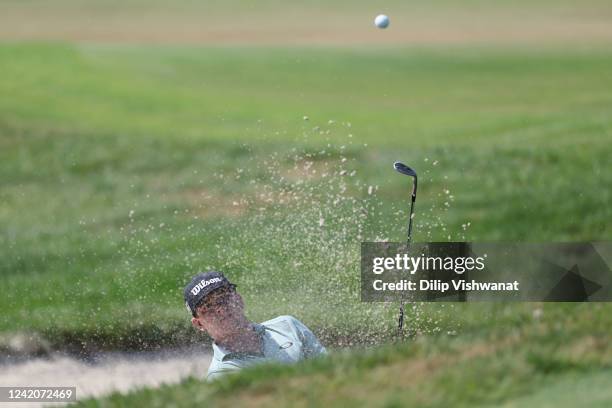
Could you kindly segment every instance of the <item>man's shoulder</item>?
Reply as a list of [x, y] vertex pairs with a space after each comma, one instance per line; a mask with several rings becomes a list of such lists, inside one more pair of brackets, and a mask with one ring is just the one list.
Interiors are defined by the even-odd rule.
[[299, 320], [294, 317], [290, 315], [281, 315], [271, 319], [270, 319], [261, 323], [262, 324], [267, 326], [268, 325], [281, 324], [288, 323], [292, 324], [296, 321]]
[[285, 330], [289, 329], [291, 330], [303, 325], [298, 319], [290, 315], [282, 315], [266, 321], [265, 321], [260, 324], [264, 326], [273, 329], [285, 329]]
[[268, 330], [277, 332], [280, 335], [299, 341], [303, 349], [302, 351], [304, 356], [314, 356], [327, 353], [326, 351], [312, 331], [303, 323], [295, 317], [288, 315], [283, 315], [262, 323], [261, 325], [266, 327]]

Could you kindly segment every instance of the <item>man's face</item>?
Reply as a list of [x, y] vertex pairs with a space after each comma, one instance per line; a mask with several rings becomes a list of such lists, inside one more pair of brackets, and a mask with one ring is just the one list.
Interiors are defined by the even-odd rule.
[[209, 294], [202, 303], [196, 308], [197, 316], [192, 318], [192, 323], [197, 329], [206, 331], [215, 340], [222, 339], [236, 332], [237, 327], [237, 323], [241, 322], [244, 315], [244, 305], [241, 296], [231, 287], [224, 287], [216, 290]]

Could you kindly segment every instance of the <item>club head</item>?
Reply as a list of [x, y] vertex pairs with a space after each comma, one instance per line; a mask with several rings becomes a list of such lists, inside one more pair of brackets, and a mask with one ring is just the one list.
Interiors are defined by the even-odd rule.
[[413, 169], [406, 165], [398, 161], [395, 161], [393, 165], [394, 169], [400, 173], [406, 175], [417, 178], [417, 176], [416, 172]]

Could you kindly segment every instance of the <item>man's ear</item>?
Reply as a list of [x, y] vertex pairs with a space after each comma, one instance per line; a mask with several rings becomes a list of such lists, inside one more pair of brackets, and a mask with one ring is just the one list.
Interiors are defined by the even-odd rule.
[[205, 331], [205, 329], [200, 320], [195, 317], [193, 317], [191, 321], [192, 325], [198, 330], [203, 331]]

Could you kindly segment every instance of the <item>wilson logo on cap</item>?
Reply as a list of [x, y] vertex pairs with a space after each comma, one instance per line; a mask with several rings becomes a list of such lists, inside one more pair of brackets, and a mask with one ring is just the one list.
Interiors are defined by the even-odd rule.
[[204, 288], [209, 285], [213, 283], [220, 282], [222, 281], [222, 279], [218, 277], [207, 280], [202, 280], [192, 288], [190, 292], [194, 296], [195, 296]]

